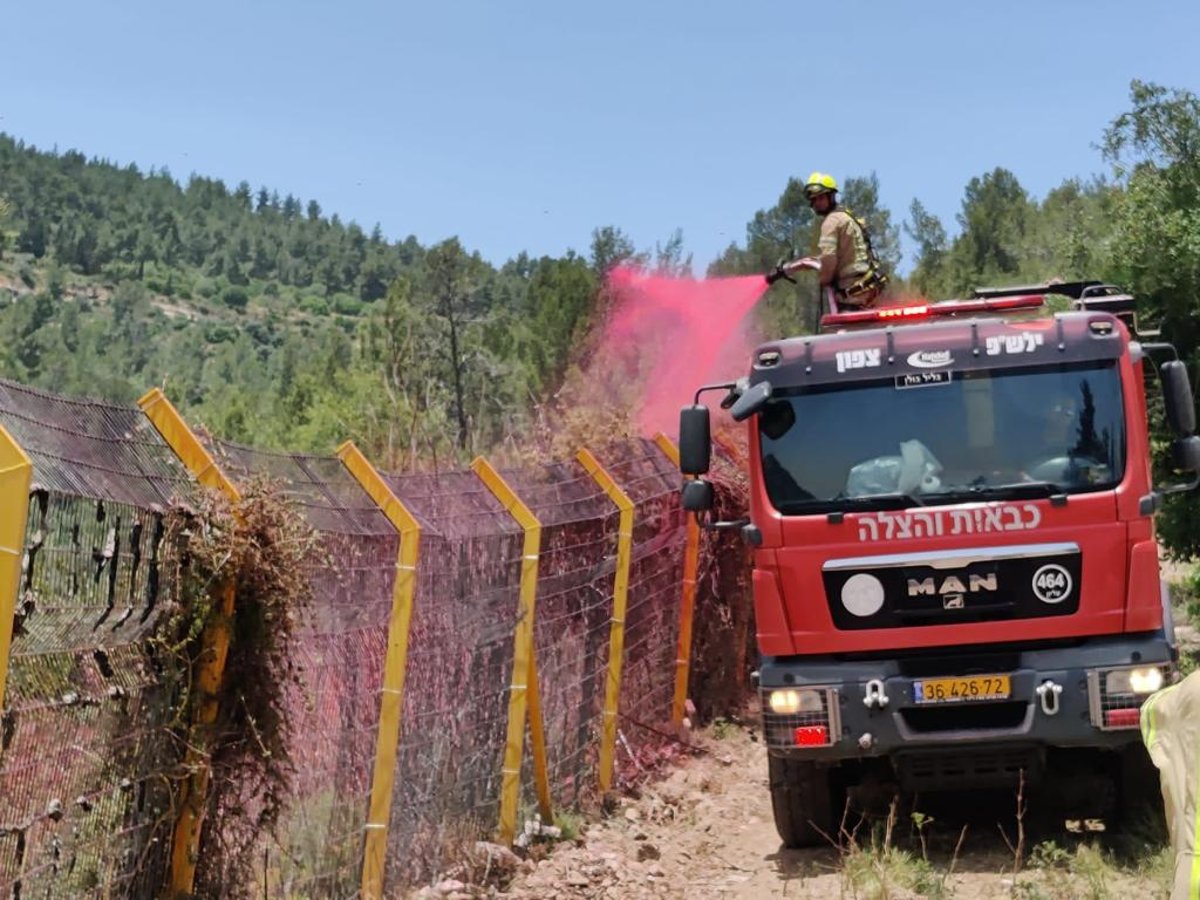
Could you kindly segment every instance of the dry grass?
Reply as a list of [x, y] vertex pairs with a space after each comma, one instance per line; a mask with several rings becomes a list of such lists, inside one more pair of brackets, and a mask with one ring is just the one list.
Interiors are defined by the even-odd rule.
[[912, 825], [920, 846], [919, 854], [896, 845], [898, 799], [893, 799], [885, 820], [871, 828], [869, 838], [864, 842], [859, 839], [859, 827], [847, 831], [844, 821], [841, 834], [840, 859], [840, 875], [843, 891], [863, 900], [884, 900], [913, 896], [943, 898], [952, 896], [949, 881], [954, 871], [966, 829], [961, 834], [953, 855], [946, 866], [940, 868], [929, 861], [925, 834], [933, 821], [920, 813], [912, 813]]

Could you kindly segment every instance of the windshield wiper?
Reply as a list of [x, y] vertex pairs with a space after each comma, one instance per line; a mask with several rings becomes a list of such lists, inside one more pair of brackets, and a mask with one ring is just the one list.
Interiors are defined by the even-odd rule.
[[815, 499], [797, 500], [778, 504], [777, 509], [785, 515], [804, 515], [833, 514], [849, 511], [894, 510], [926, 505], [924, 501], [912, 495], [896, 492], [849, 497], [843, 494], [827, 499]]
[[897, 492], [859, 495], [851, 497], [840, 494], [831, 499], [831, 503], [839, 504], [870, 505], [881, 503], [886, 508], [897, 509], [915, 506], [924, 506], [925, 502], [917, 494]]
[[1003, 484], [975, 484], [967, 488], [965, 492], [976, 498], [1006, 498], [1018, 499], [1051, 497], [1057, 495], [1066, 495], [1066, 489], [1056, 483], [1045, 481], [1022, 481]]

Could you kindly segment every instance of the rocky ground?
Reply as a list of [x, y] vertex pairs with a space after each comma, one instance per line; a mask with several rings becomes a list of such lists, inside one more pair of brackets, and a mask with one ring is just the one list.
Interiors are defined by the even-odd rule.
[[889, 839], [886, 820], [861, 825], [853, 841], [814, 850], [781, 850], [771, 817], [764, 748], [751, 728], [723, 723], [693, 738], [700, 751], [634, 798], [626, 798], [606, 817], [579, 827], [578, 837], [535, 848], [527, 859], [492, 845], [478, 845], [472, 879], [447, 879], [421, 893], [422, 898], [598, 898], [633, 900], [648, 898], [850, 898], [956, 897], [977, 900], [988, 898], [1165, 898], [1170, 864], [1165, 851], [1145, 848], [1138, 857], [1118, 859], [1094, 841], [1028, 829], [1022, 867], [1014, 874], [1015, 817], [1005, 809], [981, 810], [972, 797], [970, 810], [958, 817], [954, 800], [935, 810], [935, 824], [918, 829], [910, 814], [894, 817]]
[[[1061, 823], [1022, 818], [1024, 840], [1018, 834], [1014, 797], [944, 797], [936, 807], [919, 799], [892, 819], [860, 824], [851, 840], [809, 851], [782, 850], [772, 822], [765, 750], [751, 726], [720, 722], [689, 739], [696, 749], [663, 777], [589, 822], [569, 822], [564, 839], [536, 845], [519, 855], [493, 844], [478, 844], [458, 872], [417, 894], [423, 900], [571, 898], [689, 898], [862, 898], [872, 900], [912, 897], [1033, 900], [1071, 898], [1138, 900], [1167, 897], [1173, 861], [1163, 843], [1133, 834], [1118, 840], [1068, 834]], [[1200, 632], [1188, 614], [1190, 592], [1177, 598], [1177, 634], [1186, 671], [1198, 665]], [[1174, 583], [1190, 578], [1191, 566], [1166, 565]], [[1014, 865], [1018, 843], [1022, 864]], [[752, 710], [744, 721], [756, 721]]]

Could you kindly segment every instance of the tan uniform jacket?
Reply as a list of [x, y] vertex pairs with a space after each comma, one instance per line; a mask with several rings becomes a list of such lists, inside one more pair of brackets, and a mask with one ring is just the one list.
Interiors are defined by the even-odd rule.
[[1194, 672], [1181, 682], [1151, 695], [1141, 708], [1140, 721], [1143, 740], [1153, 763], [1159, 771], [1161, 787], [1174, 862], [1174, 877], [1170, 900], [1195, 900], [1200, 894], [1200, 857], [1197, 853], [1200, 840], [1200, 698], [1200, 672]]
[[822, 219], [818, 244], [820, 267], [819, 280], [822, 285], [833, 284], [839, 289], [843, 289], [868, 272], [870, 267], [865, 237], [862, 230], [849, 214], [840, 209], [834, 209]]

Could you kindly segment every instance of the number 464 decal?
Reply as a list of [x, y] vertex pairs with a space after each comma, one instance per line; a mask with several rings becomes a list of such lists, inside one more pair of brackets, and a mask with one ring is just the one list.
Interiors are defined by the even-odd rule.
[[1032, 578], [1032, 588], [1036, 597], [1044, 603], [1055, 604], [1060, 602], [1070, 595], [1073, 585], [1072, 575], [1062, 566], [1057, 564], [1046, 564], [1037, 569]]

